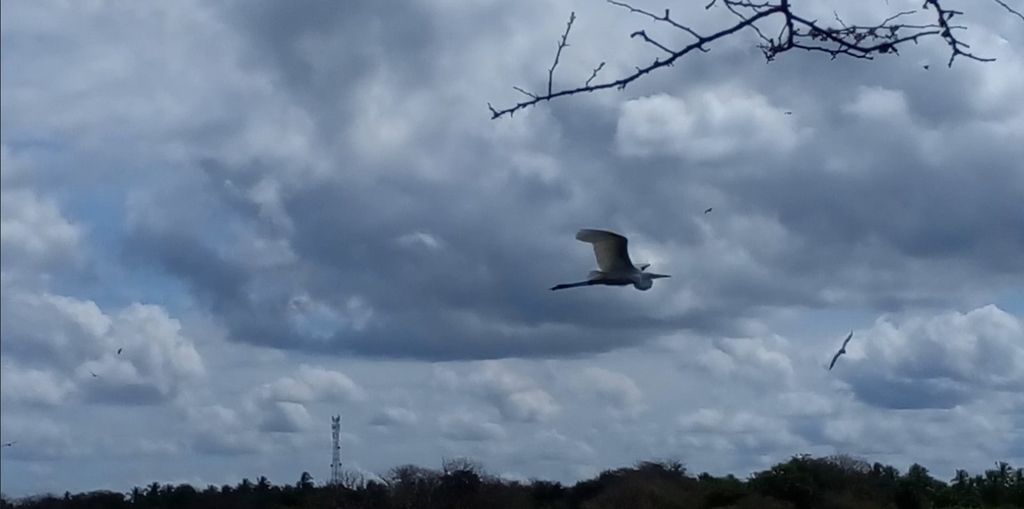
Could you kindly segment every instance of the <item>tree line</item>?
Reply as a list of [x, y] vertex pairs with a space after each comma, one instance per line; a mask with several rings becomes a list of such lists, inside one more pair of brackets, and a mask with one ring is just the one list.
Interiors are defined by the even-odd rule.
[[1004, 461], [978, 475], [960, 469], [949, 482], [934, 478], [925, 467], [915, 463], [904, 474], [894, 467], [842, 455], [819, 457], [800, 455], [742, 479], [730, 474], [720, 478], [706, 473], [691, 475], [680, 461], [642, 461], [630, 467], [607, 470], [594, 477], [571, 485], [536, 479], [525, 482], [497, 478], [467, 459], [445, 459], [439, 470], [410, 465], [394, 467], [383, 478], [370, 480], [348, 471], [341, 483], [318, 485], [307, 471], [294, 484], [274, 485], [264, 476], [254, 481], [243, 479], [236, 485], [210, 486], [200, 489], [187, 484], [165, 485], [156, 482], [124, 493], [101, 491], [42, 495], [13, 500], [2, 497], [2, 508], [42, 509], [241, 508], [277, 509], [292, 508], [465, 509], [477, 508], [500, 509], [606, 509], [617, 508], [662, 509], [707, 508], [756, 509], [825, 509], [1024, 508], [1024, 468], [1014, 468]]

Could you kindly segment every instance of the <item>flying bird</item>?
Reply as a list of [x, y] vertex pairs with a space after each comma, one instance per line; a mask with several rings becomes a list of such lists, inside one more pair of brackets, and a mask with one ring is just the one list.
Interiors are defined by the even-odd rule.
[[847, 336], [842, 345], [840, 349], [834, 356], [831, 361], [830, 365], [828, 369], [831, 371], [835, 364], [837, 360], [841, 355], [846, 353], [846, 346], [852, 337], [854, 331], [850, 331], [852, 332]]
[[652, 287], [654, 279], [671, 277], [667, 275], [644, 272], [650, 264], [642, 264], [638, 267], [634, 266], [629, 256], [627, 247], [628, 241], [626, 237], [609, 231], [590, 229], [580, 229], [576, 235], [577, 240], [592, 244], [599, 269], [590, 271], [587, 281], [559, 284], [549, 289], [555, 290], [594, 285], [621, 286], [633, 285], [636, 289], [646, 291]]
[[98, 377], [99, 376], [95, 373], [91, 371], [90, 372], [93, 378], [94, 377]]
[[704, 214], [710, 213], [712, 211], [713, 207], [708, 207], [704, 212]]
[[785, 111], [784, 114], [787, 115], [791, 115], [794, 113], [791, 111]]
[[0, 447], [7, 447], [11, 446], [17, 442], [15, 441], [5, 443], [1, 444], [0, 443]]
[[122, 352], [122, 348], [118, 348], [117, 353], [119, 356]]

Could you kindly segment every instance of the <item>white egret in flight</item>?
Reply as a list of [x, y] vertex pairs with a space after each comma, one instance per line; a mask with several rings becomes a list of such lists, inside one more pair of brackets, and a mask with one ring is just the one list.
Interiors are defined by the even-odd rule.
[[835, 364], [837, 360], [841, 355], [846, 353], [846, 346], [852, 337], [854, 331], [850, 331], [852, 332], [847, 336], [842, 345], [840, 349], [834, 356], [831, 361], [830, 365], [828, 369], [831, 371]]
[[609, 231], [590, 229], [580, 229], [576, 235], [577, 240], [592, 244], [596, 257], [599, 269], [590, 271], [587, 281], [555, 285], [551, 290], [555, 290], [594, 285], [623, 286], [633, 285], [636, 289], [646, 291], [652, 287], [654, 279], [671, 277], [667, 275], [643, 272], [650, 264], [642, 264], [638, 267], [634, 266], [629, 256], [627, 247], [628, 241], [625, 237]]

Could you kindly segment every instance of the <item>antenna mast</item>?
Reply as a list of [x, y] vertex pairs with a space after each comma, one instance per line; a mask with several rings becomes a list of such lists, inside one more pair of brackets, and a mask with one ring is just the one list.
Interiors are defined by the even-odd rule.
[[335, 485], [339, 485], [341, 481], [340, 438], [340, 430], [341, 428], [340, 415], [336, 416], [332, 416], [332, 452], [331, 475], [331, 484]]

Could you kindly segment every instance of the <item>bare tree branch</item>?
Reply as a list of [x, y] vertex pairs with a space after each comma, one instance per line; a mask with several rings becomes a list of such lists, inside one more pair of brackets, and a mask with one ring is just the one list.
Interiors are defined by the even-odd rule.
[[[510, 108], [502, 110], [497, 110], [488, 103], [488, 107], [492, 114], [492, 120], [507, 114], [511, 116], [517, 111], [541, 102], [550, 100], [554, 98], [616, 87], [622, 89], [630, 83], [656, 69], [671, 65], [674, 61], [707, 43], [739, 31], [763, 18], [767, 17], [777, 12], [778, 7], [758, 13], [744, 21], [707, 37], [698, 38], [697, 42], [691, 44], [678, 51], [674, 52], [664, 60], [655, 59], [653, 63], [643, 68], [637, 67], [635, 73], [620, 79], [595, 85], [585, 85], [581, 87], [554, 92], [541, 96], [535, 96]], [[570, 19], [574, 20], [574, 12]]]
[[700, 39], [699, 35], [689, 28], [678, 23], [670, 19], [670, 10], [665, 8], [665, 14], [660, 17], [644, 10], [635, 8], [627, 4], [613, 0], [606, 0], [611, 4], [628, 9], [632, 13], [639, 13], [651, 18], [656, 21], [660, 21], [665, 22], [676, 28], [687, 32], [694, 37]]
[[1020, 11], [1013, 9], [1002, 0], [993, 0], [1009, 12], [1015, 15], [1023, 21], [1024, 21], [1024, 15], [1022, 15]]
[[957, 29], [961, 29], [964, 27], [952, 26], [948, 23], [954, 16], [964, 14], [960, 11], [950, 10], [943, 10], [939, 4], [939, 0], [925, 0], [924, 8], [934, 7], [938, 14], [938, 24], [941, 29], [941, 35], [946, 42], [952, 49], [952, 53], [948, 62], [948, 67], [951, 67], [956, 56], [961, 55], [973, 59], [981, 61], [994, 61], [995, 59], [985, 59], [977, 57], [965, 51], [961, 48], [969, 48], [969, 45], [958, 40], [953, 35], [952, 30]]
[[[790, 0], [710, 0], [705, 9], [724, 7], [738, 18], [735, 24], [708, 35], [703, 35], [671, 16], [667, 8], [662, 16], [639, 8], [619, 0], [606, 0], [611, 4], [685, 32], [696, 41], [674, 49], [652, 38], [643, 30], [633, 32], [629, 37], [643, 40], [665, 54], [646, 66], [638, 66], [633, 73], [613, 80], [593, 83], [605, 63], [600, 64], [582, 86], [554, 90], [553, 77], [563, 49], [568, 47], [567, 39], [576, 17], [572, 12], [557, 49], [554, 63], [548, 72], [547, 93], [537, 94], [513, 87], [528, 98], [508, 108], [498, 109], [487, 103], [493, 120], [543, 102], [562, 97], [612, 88], [621, 90], [634, 81], [662, 67], [672, 66], [676, 60], [696, 50], [707, 52], [710, 44], [745, 29], [754, 31], [762, 41], [757, 45], [769, 63], [785, 52], [795, 49], [829, 54], [832, 59], [843, 56], [869, 60], [880, 54], [898, 54], [898, 47], [909, 42], [917, 43], [922, 39], [939, 36], [951, 50], [949, 67], [958, 56], [981, 62], [990, 62], [996, 59], [978, 56], [968, 51], [970, 47], [955, 36], [955, 32], [967, 27], [951, 24], [951, 20], [963, 12], [941, 7], [940, 0], [923, 0], [922, 11], [934, 10], [935, 22], [925, 24], [909, 24], [901, 20], [919, 11], [898, 12], [875, 25], [848, 25], [835, 13], [835, 25], [827, 25], [794, 12]], [[782, 17], [781, 31], [773, 37], [766, 36], [758, 26], [768, 19]], [[1008, 11], [1024, 19], [1022, 15], [1001, 0], [993, 0]]]

